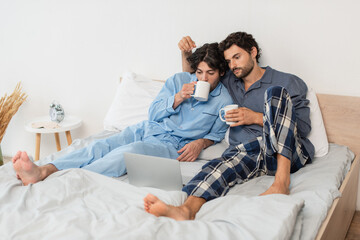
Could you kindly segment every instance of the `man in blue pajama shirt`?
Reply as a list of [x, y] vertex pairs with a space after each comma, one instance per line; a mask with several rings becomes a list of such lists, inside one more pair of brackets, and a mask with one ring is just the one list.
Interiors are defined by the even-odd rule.
[[[176, 74], [168, 79], [160, 92], [149, 108], [149, 119], [127, 128], [121, 132], [108, 138], [95, 141], [87, 147], [78, 150], [59, 158], [44, 166], [38, 166], [31, 162], [25, 152], [18, 152], [13, 159], [13, 165], [19, 179], [26, 185], [40, 181], [56, 171], [72, 168], [81, 168], [112, 177], [117, 177], [125, 174], [126, 170], [122, 153], [127, 152], [172, 158], [181, 161], [194, 161], [203, 149], [222, 140], [228, 127], [225, 123], [220, 120], [218, 113], [221, 108], [233, 102], [225, 86], [220, 82], [220, 78], [226, 71], [226, 63], [218, 47], [218, 43], [205, 45], [194, 52], [194, 56], [189, 60], [196, 69], [196, 73], [192, 74], [186, 72]], [[210, 85], [210, 93], [207, 101], [199, 101], [191, 97], [197, 81], [207, 81]]]
[[[238, 109], [228, 111], [225, 116], [227, 121], [236, 123], [231, 125], [229, 137], [230, 145], [221, 158], [215, 159], [204, 165], [202, 169], [182, 190], [189, 195], [184, 204], [178, 207], [167, 205], [156, 197], [150, 194], [144, 199], [144, 206], [146, 211], [156, 216], [166, 216], [178, 220], [189, 220], [194, 219], [196, 214], [205, 202], [223, 196], [237, 183], [241, 183], [258, 176], [265, 174], [276, 176], [273, 183], [262, 195], [273, 194], [289, 194], [290, 174], [303, 167], [306, 163], [310, 163], [314, 155], [314, 147], [307, 137], [311, 129], [310, 116], [310, 111], [307, 106], [309, 102], [306, 98], [307, 86], [301, 79], [293, 75], [277, 71], [269, 67], [264, 68], [258, 67], [258, 60], [260, 56], [260, 50], [255, 40], [251, 35], [244, 32], [237, 32], [229, 35], [219, 46], [222, 51], [230, 69], [221, 81], [227, 88], [235, 103], [239, 105]], [[184, 56], [191, 55], [191, 49], [196, 45], [189, 37], [184, 37], [179, 43], [179, 47], [182, 51]], [[189, 71], [189, 65], [183, 65], [184, 71]]]

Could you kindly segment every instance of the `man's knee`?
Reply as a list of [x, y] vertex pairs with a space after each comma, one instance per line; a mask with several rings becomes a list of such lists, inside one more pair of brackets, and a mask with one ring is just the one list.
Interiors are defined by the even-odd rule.
[[100, 150], [105, 151], [109, 151], [110, 147], [107, 141], [107, 139], [97, 139], [99, 140], [95, 140], [90, 143], [87, 147], [90, 151], [95, 151]]
[[266, 101], [270, 98], [275, 97], [280, 98], [288, 96], [288, 92], [287, 91], [284, 87], [278, 86], [272, 86], [268, 88], [267, 89], [265, 93], [265, 101]]

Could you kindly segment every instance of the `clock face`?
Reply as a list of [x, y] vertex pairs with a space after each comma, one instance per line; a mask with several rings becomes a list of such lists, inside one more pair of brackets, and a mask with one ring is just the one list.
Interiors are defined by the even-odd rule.
[[64, 118], [64, 112], [61, 108], [61, 110], [57, 110], [54, 108], [50, 108], [50, 111], [49, 112], [51, 120], [57, 122], [61, 122]]
[[56, 110], [55, 109], [51, 109], [50, 112], [50, 116], [52, 121], [56, 121], [57, 113], [56, 115]]

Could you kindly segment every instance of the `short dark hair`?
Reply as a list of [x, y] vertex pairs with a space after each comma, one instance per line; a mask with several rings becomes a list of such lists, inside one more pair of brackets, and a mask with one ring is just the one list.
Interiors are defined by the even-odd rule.
[[227, 36], [228, 37], [219, 44], [219, 48], [222, 53], [226, 50], [230, 48], [234, 44], [243, 49], [250, 54], [253, 47], [257, 49], [256, 61], [259, 62], [259, 59], [261, 55], [261, 50], [258, 45], [256, 41], [251, 34], [247, 34], [246, 32], [234, 32]]
[[198, 67], [199, 63], [203, 61], [208, 64], [209, 67], [216, 70], [219, 70], [220, 74], [227, 72], [228, 66], [225, 60], [223, 53], [219, 51], [218, 43], [208, 43], [206, 44], [205, 44], [201, 47], [197, 49], [196, 50], [192, 55], [187, 58], [187, 60], [194, 71], [196, 71], [197, 67]]

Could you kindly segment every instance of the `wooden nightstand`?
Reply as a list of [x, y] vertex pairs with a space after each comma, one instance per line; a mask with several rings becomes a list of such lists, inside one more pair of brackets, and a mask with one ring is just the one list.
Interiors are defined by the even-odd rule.
[[36, 128], [32, 127], [33, 123], [44, 122], [51, 122], [50, 117], [48, 116], [43, 116], [45, 117], [41, 117], [37, 118], [25, 125], [25, 129], [29, 132], [35, 133], [36, 135], [35, 157], [34, 161], [39, 160], [40, 152], [40, 150], [41, 134], [45, 134], [54, 133], [57, 150], [60, 151], [61, 149], [59, 134], [59, 133], [64, 132], [65, 132], [68, 144], [69, 146], [72, 142], [72, 140], [70, 130], [76, 129], [77, 128], [81, 126], [82, 122], [82, 120], [76, 117], [72, 116], [65, 116], [64, 120], [62, 122], [58, 123], [59, 127], [50, 129], [46, 128]]

